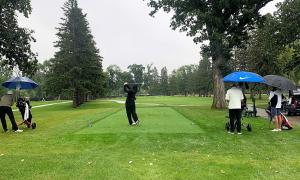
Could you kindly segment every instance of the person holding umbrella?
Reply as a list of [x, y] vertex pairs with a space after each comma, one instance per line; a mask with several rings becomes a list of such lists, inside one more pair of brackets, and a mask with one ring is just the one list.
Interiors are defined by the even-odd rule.
[[269, 99], [271, 108], [271, 116], [272, 120], [274, 117], [275, 124], [275, 128], [271, 131], [278, 132], [276, 131], [281, 131], [281, 126], [282, 122], [281, 111], [282, 99], [283, 95], [281, 91], [275, 87], [273, 87], [272, 91], [270, 91]]
[[230, 120], [230, 129], [229, 133], [233, 134], [236, 126], [237, 129], [237, 133], [242, 135], [241, 130], [241, 125], [242, 107], [242, 102], [244, 99], [244, 95], [242, 89], [235, 84], [236, 83], [265, 83], [265, 80], [259, 75], [255, 73], [246, 71], [237, 71], [229, 74], [224, 77], [223, 81], [229, 83], [234, 83], [231, 89], [228, 90], [225, 97], [226, 101], [228, 101], [229, 116]]
[[12, 91], [8, 91], [7, 94], [1, 97], [0, 106], [0, 116], [2, 125], [4, 132], [6, 132], [8, 131], [5, 117], [6, 113], [8, 115], [11, 122], [13, 131], [16, 132], [23, 132], [23, 130], [19, 129], [16, 123], [13, 112], [11, 107], [13, 104], [13, 93]]
[[263, 77], [265, 80], [267, 85], [273, 87], [272, 91], [270, 91], [270, 95], [269, 97], [271, 108], [271, 117], [274, 118], [275, 122], [275, 128], [271, 131], [281, 131], [281, 125], [282, 121], [281, 110], [283, 96], [281, 91], [278, 89], [285, 90], [289, 90], [287, 91], [295, 90], [297, 89], [294, 83], [290, 80], [282, 76], [274, 75], [267, 75]]

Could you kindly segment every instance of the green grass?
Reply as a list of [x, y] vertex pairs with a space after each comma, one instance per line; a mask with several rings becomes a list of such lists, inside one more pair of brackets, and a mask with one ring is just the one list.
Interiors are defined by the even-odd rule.
[[[119, 104], [105, 100], [101, 100], [90, 102], [76, 109], [71, 108], [71, 103], [32, 109], [34, 118], [38, 125], [36, 130], [26, 129], [22, 134], [6, 133], [0, 133], [0, 179], [150, 179], [296, 179], [300, 179], [300, 158], [299, 153], [300, 145], [299, 136], [300, 138], [299, 125], [294, 130], [277, 133], [268, 130], [268, 121], [258, 118], [243, 119], [243, 123], [252, 123], [254, 131], [249, 133], [244, 130], [241, 136], [228, 134], [224, 129], [226, 110], [210, 110], [211, 98], [186, 97], [138, 97], [136, 102], [145, 104], [137, 105], [137, 111], [142, 121], [141, 127], [128, 127], [123, 104]], [[147, 103], [160, 104], [153, 106]], [[17, 119], [21, 118], [16, 111]], [[190, 105], [185, 107], [177, 105]], [[89, 127], [90, 122], [93, 126]]]
[[77, 134], [86, 134], [119, 133], [200, 133], [201, 129], [191, 121], [173, 109], [169, 107], [149, 107], [147, 108], [138, 108], [137, 110], [140, 114], [139, 118], [142, 122], [138, 127], [134, 127], [128, 126], [127, 116], [125, 111], [123, 110], [116, 113], [103, 119], [92, 126], [84, 129]]

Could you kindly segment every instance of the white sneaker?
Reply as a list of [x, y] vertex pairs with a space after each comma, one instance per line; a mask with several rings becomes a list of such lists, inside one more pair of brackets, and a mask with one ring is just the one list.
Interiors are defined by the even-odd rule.
[[131, 125], [135, 126], [136, 124], [134, 121]]
[[277, 132], [278, 130], [278, 129], [274, 129], [270, 131]]
[[19, 129], [17, 130], [16, 130], [13, 132], [20, 133], [24, 131], [20, 129]]
[[236, 133], [239, 135], [242, 135], [242, 133], [240, 132]]
[[277, 131], [283, 131], [281, 129], [277, 129]]

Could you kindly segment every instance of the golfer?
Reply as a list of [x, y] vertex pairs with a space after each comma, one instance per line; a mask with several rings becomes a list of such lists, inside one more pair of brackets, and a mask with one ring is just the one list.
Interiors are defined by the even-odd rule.
[[138, 117], [136, 113], [136, 109], [135, 102], [136, 98], [135, 96], [138, 90], [137, 84], [133, 84], [133, 85], [131, 88], [127, 82], [125, 82], [124, 85], [124, 90], [127, 94], [126, 102], [125, 103], [127, 116], [129, 124], [130, 125], [138, 125], [140, 121], [139, 122]]
[[230, 131], [227, 133], [234, 134], [235, 128], [237, 129], [237, 134], [242, 134], [241, 131], [241, 115], [242, 111], [241, 109], [242, 101], [244, 98], [243, 92], [242, 91], [240, 87], [239, 87], [235, 84], [233, 84], [231, 88], [227, 91], [225, 99], [228, 101], [228, 105], [230, 122]]
[[12, 125], [12, 130], [15, 132], [23, 132], [23, 130], [18, 129], [18, 126], [17, 126], [11, 106], [13, 105], [13, 93], [12, 91], [8, 91], [7, 94], [1, 97], [0, 106], [0, 116], [2, 125], [4, 132], [6, 132], [8, 131], [5, 117], [6, 113], [8, 115]]

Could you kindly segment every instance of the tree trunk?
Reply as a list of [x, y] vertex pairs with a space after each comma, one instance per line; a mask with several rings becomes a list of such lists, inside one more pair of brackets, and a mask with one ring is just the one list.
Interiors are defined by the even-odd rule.
[[260, 89], [259, 94], [259, 100], [262, 100], [262, 93]]
[[225, 97], [225, 92], [223, 78], [220, 67], [224, 62], [224, 53], [223, 40], [221, 34], [220, 34], [216, 31], [214, 31], [213, 26], [209, 24], [207, 24], [207, 30], [210, 43], [210, 51], [212, 59], [213, 82], [213, 103], [211, 107], [214, 108], [219, 109], [226, 108]]
[[214, 96], [213, 97], [213, 101], [212, 108], [220, 109], [222, 108], [226, 108], [225, 97], [225, 93], [224, 84], [222, 80], [223, 79], [220, 68], [219, 67], [218, 63], [214, 62], [213, 72], [213, 83], [214, 87], [213, 92]]
[[222, 41], [213, 41], [210, 46], [212, 55], [212, 60], [213, 82], [213, 101], [212, 108], [219, 109], [226, 108], [225, 95], [225, 90], [224, 85], [223, 78], [220, 67], [224, 63], [224, 59], [222, 47]]
[[80, 94], [79, 89], [75, 88], [73, 95], [73, 107], [75, 108], [79, 107], [80, 103], [80, 96], [79, 98]]

